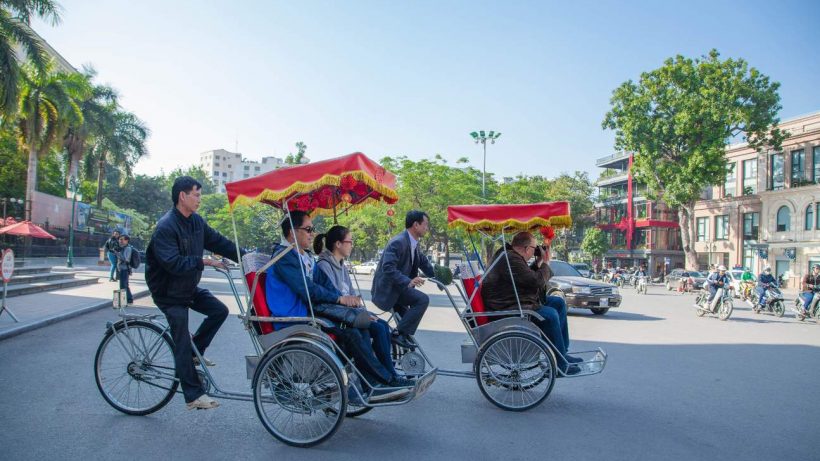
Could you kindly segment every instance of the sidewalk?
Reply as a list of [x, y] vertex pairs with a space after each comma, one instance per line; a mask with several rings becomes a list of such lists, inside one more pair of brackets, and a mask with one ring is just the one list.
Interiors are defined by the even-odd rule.
[[[77, 271], [77, 276], [92, 277], [99, 277], [100, 283], [85, 286], [19, 296], [7, 299], [6, 304], [20, 322], [16, 324], [6, 311], [0, 315], [0, 340], [8, 338], [95, 310], [112, 307], [113, 290], [118, 289], [118, 283], [108, 281], [108, 273], [90, 269]], [[135, 299], [147, 295], [148, 291], [144, 281], [144, 274], [140, 272], [134, 274], [130, 280], [130, 288]]]

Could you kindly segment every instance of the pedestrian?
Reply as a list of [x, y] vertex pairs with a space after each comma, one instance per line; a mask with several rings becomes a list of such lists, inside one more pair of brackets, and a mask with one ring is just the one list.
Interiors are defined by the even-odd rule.
[[[196, 212], [200, 205], [202, 185], [191, 176], [182, 176], [175, 180], [172, 187], [172, 199], [174, 207], [159, 220], [146, 251], [146, 281], [155, 304], [165, 315], [169, 324], [174, 345], [174, 356], [176, 375], [180, 382], [188, 409], [210, 409], [219, 406], [218, 402], [206, 395], [195, 369], [195, 362], [199, 361], [191, 347], [194, 343], [206, 366], [215, 366], [213, 362], [204, 357], [204, 353], [228, 315], [228, 308], [207, 290], [198, 287], [205, 265], [226, 269], [224, 263], [210, 259], [203, 259], [203, 249], [226, 256], [231, 259], [237, 258], [237, 248], [235, 244], [210, 227]], [[193, 310], [207, 316], [192, 338], [188, 326], [189, 310]]]
[[420, 270], [429, 277], [435, 277], [434, 268], [418, 247], [419, 240], [429, 231], [429, 217], [424, 211], [412, 210], [405, 215], [405, 231], [394, 237], [388, 242], [375, 272], [372, 288], [372, 302], [383, 311], [395, 311], [402, 317], [391, 337], [392, 342], [402, 347], [413, 348], [415, 343], [412, 339], [429, 304], [429, 296], [417, 289], [424, 283], [424, 279], [418, 276]]
[[131, 290], [129, 284], [129, 279], [133, 269], [131, 264], [132, 258], [132, 252], [136, 251], [130, 244], [130, 237], [126, 234], [120, 235], [118, 244], [120, 249], [116, 254], [117, 258], [117, 272], [119, 279], [119, 286], [120, 290], [126, 289], [127, 299], [127, 304], [130, 305], [134, 302]]
[[120, 250], [119, 240], [120, 234], [119, 229], [114, 229], [110, 238], [106, 242], [104, 246], [107, 256], [111, 266], [109, 281], [116, 281], [115, 277], [117, 276], [117, 254]]

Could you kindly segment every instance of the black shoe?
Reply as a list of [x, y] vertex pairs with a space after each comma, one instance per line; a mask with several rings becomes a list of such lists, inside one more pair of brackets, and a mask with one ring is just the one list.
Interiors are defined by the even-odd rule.
[[407, 396], [410, 392], [410, 390], [405, 388], [399, 389], [384, 389], [388, 386], [376, 385], [373, 389], [368, 400], [372, 403], [376, 403], [399, 400]]
[[412, 350], [416, 347], [415, 346], [408, 336], [404, 334], [394, 331], [391, 336], [391, 342], [401, 347]]
[[565, 354], [566, 360], [570, 363], [580, 363], [584, 361], [582, 358], [571, 356], [567, 354], [566, 356]]
[[411, 387], [415, 386], [415, 381], [413, 380], [396, 376], [388, 384], [389, 387]]
[[578, 365], [574, 364], [570, 364], [564, 371], [565, 376], [570, 376], [575, 375], [581, 372], [581, 369]]

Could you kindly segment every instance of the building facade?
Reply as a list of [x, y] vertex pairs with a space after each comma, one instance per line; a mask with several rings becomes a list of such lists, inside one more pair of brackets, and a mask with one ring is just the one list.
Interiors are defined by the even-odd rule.
[[779, 127], [790, 135], [778, 151], [768, 148], [759, 152], [744, 143], [727, 146], [727, 174], [724, 184], [707, 189], [705, 199], [697, 202], [693, 225], [696, 232], [695, 243], [699, 266], [704, 269], [709, 263], [748, 268], [757, 273], [769, 265], [777, 276], [782, 276], [788, 287], [795, 287], [813, 264], [820, 264], [820, 112], [781, 122]]
[[662, 202], [647, 200], [645, 186], [634, 181], [631, 172], [633, 156], [627, 153], [618, 153], [596, 160], [596, 166], [606, 168], [608, 174], [603, 176], [596, 184], [599, 189], [599, 198], [595, 205], [595, 220], [598, 227], [603, 230], [609, 239], [611, 248], [604, 257], [603, 266], [630, 267], [645, 264], [652, 277], [667, 273], [675, 268], [683, 267], [684, 258], [680, 241], [680, 233], [676, 210], [672, 210]]
[[240, 153], [236, 153], [221, 149], [207, 151], [200, 154], [200, 166], [211, 178], [219, 192], [225, 193], [225, 183], [256, 176], [282, 167], [286, 165], [283, 159], [270, 156], [264, 157], [259, 161], [253, 161], [244, 159]]

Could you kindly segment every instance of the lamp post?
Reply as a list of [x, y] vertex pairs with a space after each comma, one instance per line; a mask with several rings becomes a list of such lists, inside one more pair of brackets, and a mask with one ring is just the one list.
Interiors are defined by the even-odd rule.
[[487, 134], [482, 130], [478, 132], [471, 132], [470, 135], [476, 144], [482, 143], [483, 147], [483, 158], [482, 181], [482, 198], [486, 203], [486, 185], [485, 181], [486, 169], [486, 146], [488, 140], [492, 145], [501, 136], [500, 132], [489, 131]]
[[74, 229], [74, 225], [77, 190], [78, 184], [76, 178], [72, 176], [69, 181], [69, 191], [71, 194], [72, 198], [71, 219], [69, 225], [69, 241], [66, 267], [73, 268], [73, 249]]

